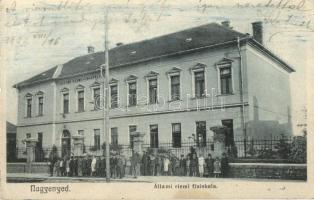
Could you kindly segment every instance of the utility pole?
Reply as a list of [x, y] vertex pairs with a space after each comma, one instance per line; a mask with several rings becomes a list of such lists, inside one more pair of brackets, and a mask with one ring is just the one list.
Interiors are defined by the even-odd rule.
[[[104, 25], [105, 25], [104, 47], [105, 49], [105, 64], [101, 66], [101, 75], [103, 84], [103, 93], [102, 91], [103, 96], [102, 101], [103, 99], [103, 119], [105, 142], [105, 150], [106, 156], [105, 154], [106, 162], [106, 182], [110, 182], [110, 161], [109, 134], [109, 49], [108, 44], [109, 46], [108, 37], [108, 29], [109, 25], [108, 20], [108, 9], [106, 10], [104, 21], [105, 21]], [[104, 77], [103, 71], [103, 67], [105, 67], [105, 75]]]

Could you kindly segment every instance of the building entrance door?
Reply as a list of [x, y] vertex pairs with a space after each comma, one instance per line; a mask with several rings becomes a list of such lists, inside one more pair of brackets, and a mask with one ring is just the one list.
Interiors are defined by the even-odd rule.
[[69, 131], [67, 130], [63, 130], [62, 139], [62, 158], [66, 156], [69, 157], [71, 154], [71, 136]]

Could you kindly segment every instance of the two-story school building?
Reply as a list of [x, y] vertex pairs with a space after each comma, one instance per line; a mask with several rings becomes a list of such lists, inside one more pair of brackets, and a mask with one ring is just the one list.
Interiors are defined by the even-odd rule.
[[[232, 140], [236, 137], [248, 137], [278, 135], [282, 133], [291, 134], [290, 117], [290, 91], [289, 76], [294, 70], [285, 62], [262, 45], [262, 22], [253, 23], [253, 36], [235, 31], [226, 24], [211, 23], [162, 36], [130, 44], [120, 44], [109, 50], [110, 78], [109, 98], [110, 102], [110, 132], [111, 143], [122, 144], [132, 144], [131, 132], [138, 131], [145, 134], [144, 139], [151, 147], [157, 147], [164, 143], [172, 143], [172, 147], [179, 148], [183, 142], [193, 137], [199, 144], [212, 139], [213, 133], [209, 128], [218, 125], [227, 126], [232, 131], [227, 137]], [[105, 52], [93, 52], [93, 48], [89, 47], [89, 53], [54, 67], [14, 86], [18, 91], [18, 113], [17, 136], [18, 146], [24, 146], [22, 140], [28, 137], [37, 138], [41, 146], [48, 147], [55, 145], [60, 148], [69, 148], [73, 145], [71, 137], [77, 135], [84, 135], [84, 143], [88, 146], [93, 146], [98, 150], [104, 141], [102, 101], [102, 91], [103, 83], [100, 72], [100, 68], [105, 62]]]

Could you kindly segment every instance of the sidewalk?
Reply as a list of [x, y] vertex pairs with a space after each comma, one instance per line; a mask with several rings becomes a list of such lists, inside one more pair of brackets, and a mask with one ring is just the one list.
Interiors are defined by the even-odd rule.
[[[111, 182], [140, 182], [144, 183], [165, 182], [237, 182], [241, 181], [262, 182], [283, 182], [287, 181], [292, 182], [303, 182], [305, 181], [291, 180], [269, 179], [243, 178], [210, 178], [190, 177], [168, 176], [139, 176], [138, 178], [134, 178], [130, 176], [127, 176], [121, 179], [111, 179]], [[102, 177], [50, 177], [49, 174], [41, 174], [19, 173], [7, 173], [7, 181], [10, 183], [25, 182], [23, 183], [34, 182], [42, 182], [46, 183], [63, 182], [106, 182], [106, 178]]]

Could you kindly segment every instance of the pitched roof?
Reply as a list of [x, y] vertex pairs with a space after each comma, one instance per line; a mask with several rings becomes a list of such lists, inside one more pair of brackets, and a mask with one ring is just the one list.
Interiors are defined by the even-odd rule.
[[13, 124], [7, 121], [6, 122], [6, 132], [9, 133], [16, 133], [16, 125]]
[[[224, 27], [216, 23], [212, 23], [204, 25], [165, 35], [151, 39], [129, 44], [117, 46], [109, 50], [109, 65], [112, 67], [119, 66], [149, 59], [178, 52], [202, 47], [221, 43], [232, 40], [236, 40], [237, 37], [245, 37], [246, 35]], [[104, 52], [98, 52], [75, 58], [64, 64], [61, 73], [59, 77], [64, 77], [79, 73], [96, 70], [105, 62]]]
[[[247, 38], [247, 35], [225, 27], [216, 23], [211, 23], [173, 33], [138, 42], [122, 45], [115, 47], [109, 50], [109, 62], [110, 68], [149, 60], [160, 57], [174, 54], [186, 51], [193, 50], [208, 46], [220, 44], [231, 41], [236, 41], [239, 36], [240, 39]], [[104, 52], [97, 52], [86, 55], [77, 57], [63, 64], [63, 66], [58, 78], [62, 78], [82, 73], [96, 71], [105, 61], [105, 56]], [[30, 84], [37, 81], [53, 78], [53, 74], [56, 70], [56, 67], [53, 68], [22, 82], [23, 84]], [[21, 84], [20, 82], [17, 86]]]
[[43, 81], [50, 80], [52, 79], [55, 72], [57, 68], [57, 66], [54, 67], [49, 69], [43, 72], [28, 79], [19, 83], [14, 85], [13, 87], [18, 87], [23, 85], [27, 85], [31, 83], [35, 83]]

